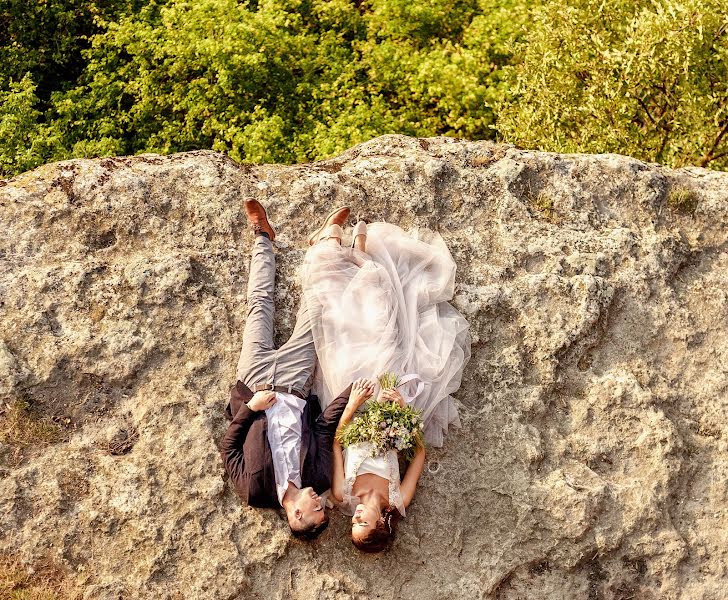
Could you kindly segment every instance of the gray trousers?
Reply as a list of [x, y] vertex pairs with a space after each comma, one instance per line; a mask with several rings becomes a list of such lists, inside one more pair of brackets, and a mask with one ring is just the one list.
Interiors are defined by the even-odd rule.
[[237, 369], [237, 379], [252, 389], [255, 384], [268, 384], [289, 387], [307, 397], [311, 387], [316, 360], [316, 356], [310, 318], [302, 297], [294, 330], [288, 341], [279, 349], [274, 349], [274, 294], [275, 260], [272, 243], [266, 236], [256, 235], [250, 264], [247, 295], [248, 312], [244, 330], [242, 347]]

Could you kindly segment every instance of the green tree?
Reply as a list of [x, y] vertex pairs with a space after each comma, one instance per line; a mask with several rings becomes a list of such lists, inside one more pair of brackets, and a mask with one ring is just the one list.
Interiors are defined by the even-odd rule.
[[[36, 95], [36, 87], [28, 73], [22, 80], [9, 82], [0, 88], [0, 148], [0, 172], [20, 172], [40, 164], [49, 153], [47, 147], [53, 136], [39, 123], [40, 113], [37, 109], [38, 99]], [[2, 87], [8, 88], [3, 92]]]
[[[87, 64], [81, 53], [90, 45], [90, 38], [103, 30], [109, 20], [134, 11], [144, 0], [42, 0], [31, 2], [23, 0], [0, 0], [0, 176], [20, 172], [56, 158], [79, 154], [68, 142], [68, 136], [49, 116], [52, 107], [51, 96], [56, 93], [72, 89]], [[111, 152], [119, 147], [99, 142], [86, 143], [87, 153]]]
[[36, 85], [36, 93], [41, 101], [48, 100], [52, 91], [73, 85], [85, 66], [81, 53], [89, 44], [88, 40], [93, 35], [103, 30], [105, 22], [127, 12], [131, 12], [138, 8], [143, 0], [36, 0], [32, 2], [25, 0], [0, 0], [0, 80], [11, 81], [18, 81], [30, 72]]
[[428, 0], [419, 4], [397, 0], [373, 0], [368, 4], [346, 0], [268, 0], [244, 2], [233, 0], [152, 0], [138, 11], [126, 11], [117, 21], [106, 23], [83, 52], [85, 67], [73, 85], [53, 92], [39, 119], [48, 126], [37, 134], [54, 132], [41, 160], [149, 151], [165, 153], [207, 147], [227, 153], [237, 160], [291, 162], [328, 157], [364, 140], [385, 133], [493, 137], [494, 105], [504, 91], [500, 70], [510, 59], [508, 46], [522, 31], [527, 12], [525, 0]]
[[515, 49], [519, 63], [506, 70], [513, 92], [499, 107], [498, 126], [499, 136], [520, 146], [560, 152], [614, 152], [675, 166], [694, 164], [716, 168], [728, 168], [728, 5], [721, 0], [581, 0], [566, 4], [552, 0], [534, 13], [533, 27]]

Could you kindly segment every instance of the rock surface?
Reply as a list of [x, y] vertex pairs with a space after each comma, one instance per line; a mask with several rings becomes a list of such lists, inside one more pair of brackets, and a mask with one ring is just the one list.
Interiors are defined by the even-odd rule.
[[[83, 598], [308, 599], [563, 599], [724, 599], [728, 574], [728, 416], [728, 174], [694, 168], [673, 170], [616, 155], [557, 155], [480, 142], [384, 136], [353, 148], [335, 159], [304, 165], [240, 165], [214, 152], [69, 161], [48, 165], [0, 184], [0, 392], [5, 403], [26, 399], [36, 416], [59, 423], [61, 437], [47, 446], [18, 451], [8, 444], [0, 448], [0, 548], [31, 567], [44, 559], [60, 566]], [[349, 203], [354, 216], [437, 229], [445, 238], [459, 266], [454, 304], [470, 320], [474, 351], [457, 398], [463, 423], [435, 452], [392, 551], [378, 556], [360, 555], [349, 542], [346, 518], [333, 514], [331, 528], [312, 545], [290, 540], [285, 522], [274, 512], [243, 507], [225, 480], [216, 445], [227, 427], [222, 412], [233, 379], [245, 316], [245, 290], [250, 244], [240, 199], [250, 194], [265, 202], [278, 229], [277, 343], [284, 341], [292, 330], [299, 293], [295, 274], [309, 231], [331, 205]]]

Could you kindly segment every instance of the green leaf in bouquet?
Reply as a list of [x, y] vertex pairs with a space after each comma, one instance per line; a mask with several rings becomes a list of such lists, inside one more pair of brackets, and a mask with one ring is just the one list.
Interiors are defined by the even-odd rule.
[[381, 389], [394, 389], [398, 386], [400, 382], [400, 378], [395, 374], [390, 372], [386, 372], [380, 375], [378, 379]]

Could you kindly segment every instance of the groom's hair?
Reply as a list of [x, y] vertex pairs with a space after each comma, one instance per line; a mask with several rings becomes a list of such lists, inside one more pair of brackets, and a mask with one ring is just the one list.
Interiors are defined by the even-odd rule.
[[313, 523], [309, 524], [305, 522], [301, 523], [296, 523], [295, 527], [289, 524], [293, 536], [297, 538], [309, 541], [314, 539], [320, 535], [328, 526], [329, 522], [329, 517], [326, 513], [324, 519], [320, 524]]

